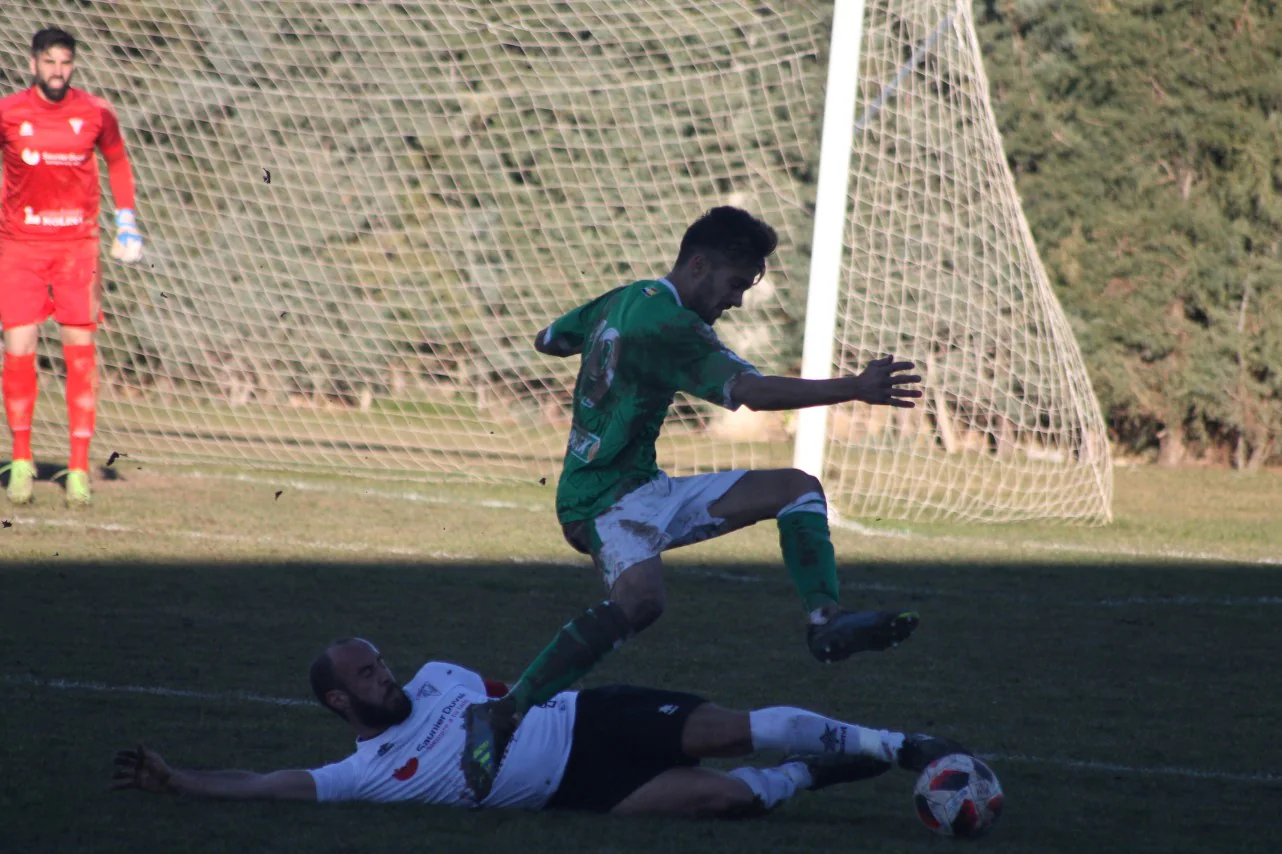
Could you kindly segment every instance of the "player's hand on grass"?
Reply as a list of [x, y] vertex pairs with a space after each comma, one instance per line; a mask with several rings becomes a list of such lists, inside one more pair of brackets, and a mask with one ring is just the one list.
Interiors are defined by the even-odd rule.
[[111, 789], [119, 790], [135, 788], [150, 792], [170, 792], [170, 781], [172, 771], [159, 754], [146, 748], [140, 744], [136, 748], [118, 751], [114, 760], [115, 770], [111, 783]]
[[912, 361], [895, 361], [895, 356], [890, 355], [872, 361], [862, 373], [852, 378], [859, 388], [855, 399], [872, 405], [885, 405], [903, 408], [911, 408], [915, 406], [913, 399], [922, 397], [922, 392], [917, 389], [909, 389], [904, 386], [920, 383], [922, 379], [921, 375], [905, 373], [916, 368]]
[[133, 264], [141, 260], [143, 252], [143, 243], [141, 234], [137, 226], [136, 216], [134, 211], [130, 209], [119, 209], [116, 214], [116, 220], [117, 233], [111, 249], [111, 256], [115, 259], [127, 264]]

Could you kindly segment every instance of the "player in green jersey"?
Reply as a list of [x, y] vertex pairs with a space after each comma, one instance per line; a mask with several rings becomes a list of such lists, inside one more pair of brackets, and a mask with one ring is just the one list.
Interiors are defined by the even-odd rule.
[[583, 354], [574, 394], [572, 427], [557, 492], [557, 514], [567, 541], [579, 551], [592, 556], [610, 596], [566, 624], [503, 698], [469, 707], [465, 715], [468, 737], [461, 763], [468, 783], [479, 800], [489, 792], [507, 744], [525, 712], [576, 682], [610, 651], [658, 619], [665, 605], [661, 553], [773, 518], [778, 522], [782, 555], [807, 612], [809, 650], [822, 662], [838, 661], [858, 651], [887, 649], [906, 639], [918, 623], [912, 611], [850, 611], [840, 608], [835, 558], [828, 527], [826, 500], [819, 479], [799, 470], [732, 471], [671, 479], [657, 467], [655, 443], [678, 390], [730, 409], [783, 410], [848, 402], [910, 407], [921, 391], [904, 387], [921, 382], [911, 362], [877, 359], [862, 374], [821, 381], [764, 375], [724, 346], [711, 328], [724, 311], [741, 306], [745, 292], [759, 281], [778, 241], [774, 229], [741, 209], [720, 206], [703, 215], [685, 233], [674, 267], [667, 276], [620, 287], [564, 315], [536, 336], [536, 350], [560, 358]]

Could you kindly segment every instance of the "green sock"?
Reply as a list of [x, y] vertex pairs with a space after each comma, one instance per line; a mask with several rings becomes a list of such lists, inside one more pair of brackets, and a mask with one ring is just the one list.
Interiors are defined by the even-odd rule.
[[524, 714], [530, 707], [544, 703], [582, 678], [603, 658], [634, 633], [621, 607], [612, 601], [606, 601], [588, 609], [563, 627], [552, 641], [527, 668], [504, 699], [514, 704], [515, 714]]
[[808, 612], [825, 605], [837, 603], [839, 599], [835, 556], [826, 515], [816, 512], [786, 512], [777, 519], [783, 559]]

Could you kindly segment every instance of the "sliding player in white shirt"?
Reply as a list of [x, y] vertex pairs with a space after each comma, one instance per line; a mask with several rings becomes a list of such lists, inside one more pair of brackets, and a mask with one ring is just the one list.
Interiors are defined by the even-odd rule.
[[[310, 679], [317, 699], [351, 726], [357, 736], [355, 753], [341, 761], [309, 770], [284, 770], [267, 773], [187, 770], [170, 767], [157, 753], [142, 746], [118, 752], [113, 787], [234, 799], [409, 801], [481, 808], [570, 809], [627, 814], [652, 813], [739, 817], [769, 810], [801, 791], [876, 776], [896, 765], [916, 773], [937, 757], [966, 750], [948, 739], [870, 729], [787, 706], [745, 712], [729, 711], [691, 694], [619, 685], [562, 693], [526, 714], [509, 745], [493, 787], [481, 803], [474, 802], [457, 759], [466, 735], [461, 721], [466, 708], [506, 689], [458, 665], [429, 661], [404, 687], [397, 684], [377, 648], [361, 638], [335, 641], [312, 665]], [[702, 758], [738, 756], [772, 748], [789, 756], [778, 767], [741, 767], [728, 772], [699, 767]]]

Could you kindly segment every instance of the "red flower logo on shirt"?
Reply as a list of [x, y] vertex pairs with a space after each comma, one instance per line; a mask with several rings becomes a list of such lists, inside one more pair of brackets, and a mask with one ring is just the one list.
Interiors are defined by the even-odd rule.
[[394, 770], [392, 776], [399, 781], [406, 781], [412, 778], [418, 770], [418, 761], [417, 757], [411, 757], [406, 764], [401, 767]]

